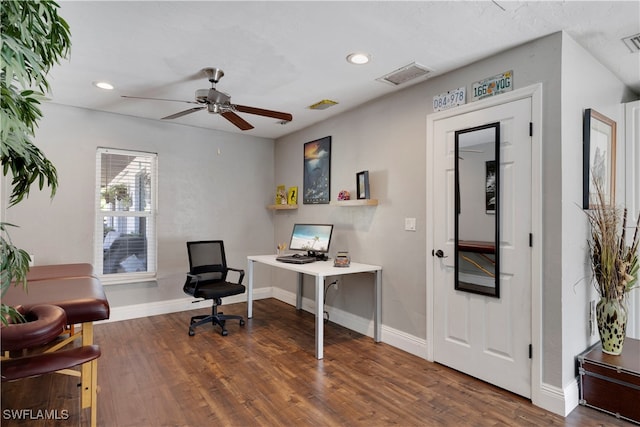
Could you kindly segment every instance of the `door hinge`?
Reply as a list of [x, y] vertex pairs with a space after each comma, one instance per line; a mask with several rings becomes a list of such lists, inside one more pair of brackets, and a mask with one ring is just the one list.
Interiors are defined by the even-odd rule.
[[531, 121], [529, 124], [529, 136], [533, 137], [533, 124]]
[[533, 353], [532, 344], [529, 344], [529, 349], [528, 347], [529, 355], [529, 359], [532, 359]]
[[533, 237], [532, 233], [529, 233], [529, 247], [533, 247]]

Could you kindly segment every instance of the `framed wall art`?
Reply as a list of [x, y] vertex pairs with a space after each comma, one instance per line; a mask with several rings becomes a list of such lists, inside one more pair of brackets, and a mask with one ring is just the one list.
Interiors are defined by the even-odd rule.
[[586, 109], [584, 114], [583, 129], [583, 209], [590, 209], [597, 202], [594, 184], [598, 181], [604, 193], [604, 204], [609, 205], [615, 205], [616, 148], [616, 122], [592, 109]]
[[370, 199], [369, 180], [369, 171], [363, 171], [356, 174], [356, 178], [357, 186], [357, 199]]
[[303, 180], [303, 204], [328, 204], [330, 201], [330, 180], [331, 158], [331, 135], [314, 141], [304, 143]]
[[496, 164], [495, 160], [485, 161], [485, 209], [487, 214], [495, 214], [496, 206]]

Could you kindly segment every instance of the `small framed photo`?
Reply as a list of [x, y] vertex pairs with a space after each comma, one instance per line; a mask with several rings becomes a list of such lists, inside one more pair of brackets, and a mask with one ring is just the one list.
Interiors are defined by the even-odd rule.
[[292, 186], [294, 187], [289, 187], [288, 192], [287, 201], [289, 205], [295, 205], [297, 204], [298, 192], [298, 187], [296, 186]]
[[487, 214], [495, 214], [496, 208], [496, 164], [495, 160], [485, 161], [485, 208]]
[[595, 184], [599, 185], [603, 192], [604, 204], [612, 207], [615, 203], [616, 154], [616, 122], [592, 109], [586, 109], [584, 114], [583, 135], [583, 209], [591, 209], [599, 202], [595, 188]]
[[369, 171], [363, 171], [356, 174], [356, 178], [357, 184], [357, 199], [370, 199], [369, 178]]

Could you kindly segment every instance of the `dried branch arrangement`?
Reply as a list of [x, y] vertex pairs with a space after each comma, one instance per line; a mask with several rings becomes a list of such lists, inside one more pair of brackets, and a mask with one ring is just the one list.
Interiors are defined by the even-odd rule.
[[[622, 300], [629, 291], [637, 285], [640, 263], [638, 257], [640, 221], [640, 213], [634, 227], [627, 227], [627, 209], [622, 210], [622, 221], [620, 217], [620, 209], [614, 206], [608, 206], [605, 202], [605, 197], [601, 182], [597, 181], [594, 184], [598, 201], [593, 209], [586, 211], [591, 227], [591, 236], [589, 243], [592, 269], [595, 280], [596, 289], [601, 297], [611, 299]], [[633, 238], [630, 245], [626, 244], [627, 234], [629, 230], [634, 230]]]

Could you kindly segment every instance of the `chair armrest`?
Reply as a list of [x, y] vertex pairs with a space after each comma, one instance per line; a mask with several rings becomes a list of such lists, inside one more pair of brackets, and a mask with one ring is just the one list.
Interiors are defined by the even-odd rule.
[[[198, 289], [200, 280], [200, 276], [195, 274], [187, 273], [187, 277], [195, 279], [195, 284], [193, 290], [194, 294]], [[187, 286], [185, 283], [185, 287]]]
[[226, 268], [231, 271], [238, 272], [239, 274], [239, 278], [237, 284], [242, 284], [243, 279], [245, 274], [245, 272], [243, 269], [239, 269], [228, 267]]

